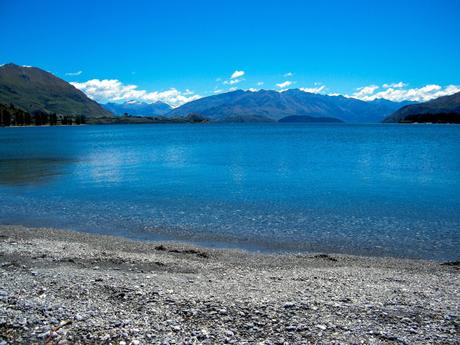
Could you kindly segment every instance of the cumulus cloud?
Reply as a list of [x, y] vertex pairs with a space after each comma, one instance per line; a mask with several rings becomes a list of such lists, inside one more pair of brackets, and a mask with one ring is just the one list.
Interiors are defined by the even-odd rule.
[[283, 89], [288, 87], [293, 84], [292, 83], [291, 81], [286, 81], [276, 84], [277, 87]]
[[200, 98], [200, 95], [192, 94], [190, 90], [182, 92], [174, 88], [162, 91], [148, 91], [139, 89], [137, 85], [127, 85], [116, 79], [107, 79], [101, 80], [97, 79], [93, 79], [82, 83], [76, 82], [70, 82], [73, 86], [82, 91], [91, 98], [99, 102], [119, 102], [131, 100], [135, 100], [153, 103], [151, 102], [161, 101], [170, 104], [173, 108], [193, 100]]
[[78, 76], [82, 74], [83, 73], [80, 69], [80, 71], [72, 72], [68, 72], [64, 74], [67, 76]]
[[233, 79], [241, 77], [245, 75], [245, 71], [241, 71], [237, 70], [235, 71], [234, 71], [230, 78], [231, 79]]
[[305, 92], [312, 93], [321, 93], [325, 88], [324, 84], [323, 86], [322, 84], [321, 86], [309, 88], [300, 88], [300, 90]]
[[390, 86], [386, 87], [387, 84], [382, 85], [383, 89], [374, 85], [359, 88], [352, 95], [348, 96], [366, 101], [370, 101], [381, 98], [398, 102], [406, 100], [412, 101], [423, 102], [443, 96], [451, 95], [460, 91], [460, 85], [450, 85], [443, 87], [439, 85], [435, 84], [426, 85], [418, 88], [404, 88], [408, 84], [402, 83], [397, 83], [396, 86]]
[[379, 86], [375, 85], [368, 85], [370, 86], [359, 87], [353, 95], [354, 98], [358, 98], [361, 99], [368, 96], [373, 94], [378, 88], [379, 90]]
[[283, 75], [285, 77], [292, 77], [293, 75], [293, 73], [292, 72], [288, 72]]
[[257, 86], [261, 86], [265, 84], [264, 83], [263, 81], [259, 81], [258, 83], [257, 81]]

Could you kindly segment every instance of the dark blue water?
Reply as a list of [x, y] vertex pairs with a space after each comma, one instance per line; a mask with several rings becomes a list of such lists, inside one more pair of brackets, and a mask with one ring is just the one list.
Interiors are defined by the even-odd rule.
[[37, 128], [0, 128], [0, 223], [55, 227], [149, 239], [179, 239], [207, 245], [275, 251], [325, 251], [372, 255], [386, 255], [447, 260], [459, 258], [460, 238], [460, 125], [371, 125], [246, 124], [242, 125], [132, 125]]

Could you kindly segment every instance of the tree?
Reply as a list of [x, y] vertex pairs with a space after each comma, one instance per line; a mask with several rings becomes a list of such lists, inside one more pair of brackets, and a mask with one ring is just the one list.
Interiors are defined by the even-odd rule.
[[19, 109], [16, 113], [15, 118], [15, 124], [18, 126], [23, 126], [24, 124], [24, 112], [20, 110]]
[[27, 125], [31, 125], [32, 123], [32, 118], [30, 113], [26, 112], [24, 118], [24, 124]]
[[57, 117], [56, 113], [52, 113], [51, 115], [50, 113], [49, 119], [50, 117], [49, 123], [50, 121], [50, 125], [57, 125]]
[[6, 126], [10, 126], [11, 124], [11, 114], [9, 112], [5, 112], [3, 116], [3, 125]]

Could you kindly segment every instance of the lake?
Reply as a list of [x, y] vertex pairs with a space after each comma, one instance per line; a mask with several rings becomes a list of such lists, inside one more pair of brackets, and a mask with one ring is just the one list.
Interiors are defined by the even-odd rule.
[[187, 241], [207, 246], [235, 248], [271, 252], [300, 252], [313, 251], [448, 260], [459, 259], [460, 237], [460, 125], [393, 125], [305, 124], [213, 124], [185, 125], [115, 125], [60, 127], [0, 128], [0, 223], [62, 228], [142, 239]]

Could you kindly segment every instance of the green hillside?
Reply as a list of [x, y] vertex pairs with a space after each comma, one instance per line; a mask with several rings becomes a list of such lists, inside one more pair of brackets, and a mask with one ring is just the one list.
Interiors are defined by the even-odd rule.
[[87, 97], [85, 94], [67, 82], [57, 77], [50, 73], [35, 67], [24, 67], [13, 64], [7, 64], [0, 67], [0, 103], [7, 104], [12, 104], [28, 112], [41, 111], [73, 116], [83, 116], [89, 118], [111, 117], [112, 113], [105, 109], [96, 102]]

